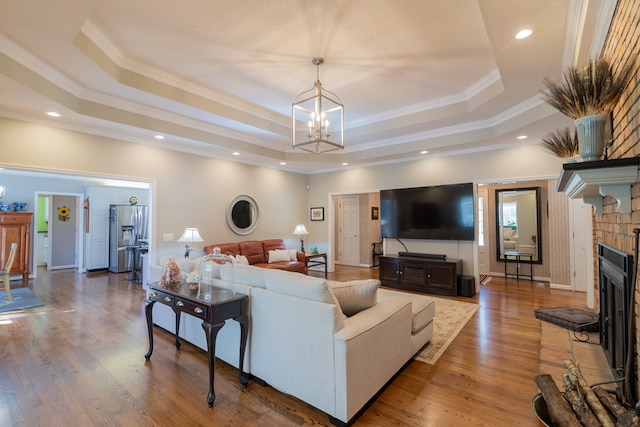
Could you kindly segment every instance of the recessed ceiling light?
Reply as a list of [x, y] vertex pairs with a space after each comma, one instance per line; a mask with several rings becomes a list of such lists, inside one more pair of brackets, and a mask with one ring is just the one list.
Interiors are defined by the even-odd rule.
[[285, 165], [288, 163], [284, 162], [280, 162], [280, 165]]
[[50, 111], [46, 113], [49, 116], [54, 117], [58, 117], [62, 116], [58, 113], [53, 111]]
[[342, 166], [347, 166], [350, 164], [348, 162], [344, 162], [343, 161]]
[[530, 29], [523, 29], [516, 34], [515, 38], [518, 39], [524, 39], [528, 37], [532, 34], [532, 30]]
[[517, 137], [517, 139], [522, 140], [522, 139], [526, 139], [527, 137], [527, 135], [521, 135]]
[[426, 154], [429, 152], [426, 150], [424, 150], [419, 153], [421, 154]]
[[241, 154], [238, 152], [233, 152], [232, 154], [235, 156], [239, 156]]
[[162, 140], [166, 138], [162, 135], [158, 135], [160, 134], [153, 136], [156, 138], [154, 139]]

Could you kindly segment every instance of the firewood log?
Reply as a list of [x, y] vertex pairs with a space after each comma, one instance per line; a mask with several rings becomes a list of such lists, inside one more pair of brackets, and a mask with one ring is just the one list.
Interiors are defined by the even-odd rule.
[[585, 400], [579, 392], [575, 381], [577, 381], [576, 377], [571, 374], [563, 374], [563, 381], [565, 388], [564, 396], [571, 406], [574, 412], [584, 427], [600, 427], [601, 424]]
[[567, 359], [564, 362], [565, 367], [577, 378], [577, 385], [585, 399], [591, 408], [593, 412], [602, 425], [604, 427], [615, 427], [615, 423], [603, 405], [588, 384], [582, 375], [579, 369], [572, 361]]
[[535, 377], [535, 381], [545, 400], [550, 419], [554, 426], [563, 427], [581, 427], [580, 422], [568, 403], [562, 395], [551, 376], [547, 374], [540, 374]]
[[601, 386], [593, 387], [593, 391], [598, 397], [602, 404], [604, 405], [617, 421], [619, 417], [627, 411], [618, 401], [615, 397]]
[[640, 419], [638, 415], [633, 411], [626, 411], [625, 413], [621, 414], [616, 423], [616, 427], [636, 427], [640, 426]]

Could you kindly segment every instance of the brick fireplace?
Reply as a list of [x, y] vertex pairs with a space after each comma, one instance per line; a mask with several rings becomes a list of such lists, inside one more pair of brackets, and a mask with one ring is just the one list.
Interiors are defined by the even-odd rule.
[[[613, 113], [613, 142], [608, 151], [610, 159], [620, 159], [640, 156], [640, 79], [640, 8], [636, 0], [618, 0], [610, 28], [602, 50], [602, 54], [613, 59], [620, 68], [629, 62], [635, 62], [635, 76]], [[640, 227], [640, 186], [637, 178], [635, 184], [631, 185], [631, 213], [623, 214], [616, 209], [616, 200], [610, 197], [605, 197], [602, 215], [594, 215], [594, 244], [602, 243], [625, 254], [633, 254], [635, 243], [634, 228]], [[637, 292], [632, 296], [635, 303], [634, 315], [631, 320], [634, 324], [636, 331], [640, 330], [640, 321], [638, 317], [640, 298]], [[596, 261], [594, 268], [596, 280], [595, 287], [597, 299], [601, 296], [598, 266]], [[638, 367], [638, 339], [633, 346], [633, 356]], [[634, 389], [638, 390], [638, 380], [636, 376]], [[598, 247], [593, 246], [594, 254], [597, 254]], [[596, 300], [596, 307], [600, 304]]]

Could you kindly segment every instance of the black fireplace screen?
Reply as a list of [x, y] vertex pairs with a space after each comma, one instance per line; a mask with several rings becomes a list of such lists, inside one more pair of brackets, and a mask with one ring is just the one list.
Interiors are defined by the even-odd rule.
[[[635, 339], [630, 333], [630, 322], [634, 320], [630, 318], [631, 288], [633, 261], [633, 256], [614, 249], [604, 244], [598, 243], [599, 267], [600, 295], [600, 341], [609, 364], [616, 378], [623, 378], [631, 384], [635, 384], [635, 374], [633, 369], [628, 368], [629, 357], [635, 357], [629, 351], [635, 349]], [[618, 391], [622, 392], [623, 383], [618, 383]]]

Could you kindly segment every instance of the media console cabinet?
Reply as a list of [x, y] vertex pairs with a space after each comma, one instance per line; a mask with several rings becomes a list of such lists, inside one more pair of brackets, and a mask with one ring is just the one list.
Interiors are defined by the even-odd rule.
[[380, 256], [379, 261], [379, 279], [382, 285], [398, 289], [453, 296], [458, 295], [458, 277], [462, 272], [462, 260], [414, 257], [404, 256], [395, 257], [391, 256]]

